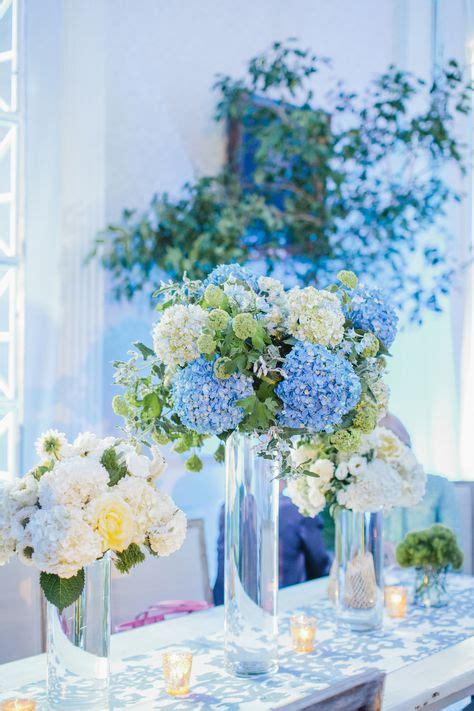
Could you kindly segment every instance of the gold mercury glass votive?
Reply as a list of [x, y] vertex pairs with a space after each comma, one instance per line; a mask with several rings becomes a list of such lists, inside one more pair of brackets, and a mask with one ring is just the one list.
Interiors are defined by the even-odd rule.
[[8, 699], [0, 703], [0, 707], [1, 711], [34, 711], [37, 707], [36, 701], [29, 699]]
[[394, 586], [385, 586], [384, 591], [385, 604], [388, 616], [392, 618], [405, 618], [407, 611], [407, 591], [406, 587], [393, 585]]
[[308, 653], [314, 651], [314, 643], [316, 632], [316, 618], [302, 614], [296, 614], [291, 617], [291, 621], [290, 623], [293, 646], [293, 650], [298, 653]]
[[190, 686], [190, 680], [193, 656], [191, 652], [183, 651], [171, 651], [163, 654], [163, 668], [166, 690], [169, 695], [176, 696], [184, 696], [189, 694]]

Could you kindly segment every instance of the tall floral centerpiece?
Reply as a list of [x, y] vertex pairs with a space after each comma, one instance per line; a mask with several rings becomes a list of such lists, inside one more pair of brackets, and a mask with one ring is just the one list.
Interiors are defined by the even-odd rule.
[[[336, 520], [336, 562], [337, 568], [336, 597], [340, 620], [358, 630], [378, 628], [382, 623], [383, 601], [382, 564], [383, 560], [381, 514], [395, 507], [406, 507], [416, 505], [424, 495], [426, 479], [424, 471], [411, 450], [391, 431], [383, 427], [378, 427], [352, 442], [348, 441], [343, 449], [334, 447], [329, 435], [321, 435], [301, 441], [292, 454], [294, 477], [288, 482], [287, 493], [304, 516], [316, 516], [328, 504]], [[369, 429], [371, 422], [361, 423], [363, 429]]]
[[186, 532], [186, 518], [169, 496], [156, 489], [155, 481], [165, 469], [166, 463], [158, 448], [153, 447], [150, 459], [128, 443], [109, 437], [102, 439], [89, 432], [81, 433], [72, 444], [59, 431], [49, 430], [36, 442], [40, 460], [37, 466], [22, 478], [0, 482], [0, 564], [5, 564], [15, 553], [23, 563], [35, 566], [40, 572], [40, 584], [48, 603], [48, 701], [51, 708], [92, 708], [105, 711], [109, 706], [110, 564], [112, 560], [119, 571], [125, 573], [145, 559], [145, 552], [158, 556], [168, 555], [181, 548]]
[[363, 432], [375, 428], [378, 409], [387, 397], [382, 377], [385, 367], [385, 352], [395, 333], [396, 316], [378, 292], [361, 288], [353, 272], [340, 271], [337, 283], [321, 291], [313, 287], [287, 289], [276, 279], [254, 275], [237, 264], [218, 266], [204, 281], [191, 281], [185, 277], [181, 282], [166, 284], [158, 292], [160, 317], [153, 330], [153, 348], [139, 343], [129, 362], [117, 364], [117, 382], [125, 387], [125, 394], [115, 397], [115, 410], [125, 417], [130, 434], [146, 442], [173, 442], [176, 452], [192, 451], [185, 466], [192, 471], [198, 471], [202, 465], [197, 451], [211, 435], [220, 440], [215, 457], [226, 460], [227, 480], [226, 509], [226, 571], [225, 598], [226, 666], [233, 673], [245, 676], [271, 672], [277, 669], [276, 627], [278, 478], [291, 472], [290, 453], [294, 437], [324, 432], [335, 451], [344, 452], [357, 447]]

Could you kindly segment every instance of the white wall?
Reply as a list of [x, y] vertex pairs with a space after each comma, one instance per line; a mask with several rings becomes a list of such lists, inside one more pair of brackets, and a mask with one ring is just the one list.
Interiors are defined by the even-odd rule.
[[[432, 63], [431, 4], [430, 0], [292, 0], [199, 0], [134, 0], [44, 0], [27, 0], [28, 89], [30, 94], [27, 131], [27, 311], [25, 464], [31, 464], [33, 438], [47, 425], [57, 425], [71, 433], [87, 426], [110, 431], [117, 422], [108, 406], [113, 393], [111, 359], [124, 357], [131, 340], [148, 339], [153, 315], [146, 303], [116, 305], [104, 292], [102, 275], [97, 267], [80, 267], [96, 231], [109, 220], [116, 220], [124, 207], [145, 208], [155, 190], [177, 193], [185, 180], [216, 170], [223, 158], [224, 144], [221, 130], [212, 120], [215, 97], [210, 89], [216, 72], [240, 74], [246, 61], [278, 38], [297, 37], [319, 54], [333, 57], [336, 74], [358, 90], [392, 61], [427, 75]], [[422, 334], [401, 336], [392, 370], [394, 411], [407, 422], [418, 451], [428, 466], [456, 476], [455, 386], [448, 313], [431, 321]], [[218, 506], [223, 497], [223, 472], [209, 462], [204, 473], [180, 479], [183, 464], [175, 457], [167, 485], [192, 516], [205, 516], [213, 540]], [[462, 28], [464, 0], [450, 0], [449, 21]], [[427, 342], [435, 347], [427, 356]]]

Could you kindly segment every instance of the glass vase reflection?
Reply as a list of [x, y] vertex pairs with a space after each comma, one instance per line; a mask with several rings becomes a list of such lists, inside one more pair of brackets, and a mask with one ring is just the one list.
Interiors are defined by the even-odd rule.
[[415, 569], [415, 579], [414, 604], [423, 607], [442, 607], [448, 605], [447, 571], [447, 567], [439, 568], [424, 567]]
[[82, 594], [76, 602], [61, 611], [49, 603], [47, 605], [47, 696], [50, 709], [59, 709], [109, 711], [109, 691], [110, 601], [110, 558], [107, 553], [103, 558], [85, 568], [85, 584]]
[[278, 520], [279, 498], [278, 465], [273, 461], [258, 455], [259, 441], [258, 437], [235, 433], [228, 438], [226, 446], [226, 511], [225, 534], [225, 665], [228, 672], [239, 677], [250, 677], [274, 673], [278, 670], [277, 617], [278, 569]]
[[348, 510], [340, 510], [336, 515], [336, 549], [337, 581], [335, 593], [338, 621], [356, 631], [366, 631], [381, 628], [383, 620], [383, 558], [382, 535], [382, 512], [355, 512]]

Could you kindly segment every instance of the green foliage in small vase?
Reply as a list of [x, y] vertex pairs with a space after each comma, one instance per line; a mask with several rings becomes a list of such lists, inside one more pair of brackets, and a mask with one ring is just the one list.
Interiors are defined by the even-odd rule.
[[405, 538], [398, 546], [396, 552], [397, 563], [403, 567], [430, 568], [435, 570], [446, 568], [450, 566], [454, 569], [459, 569], [463, 562], [463, 554], [458, 545], [455, 534], [448, 528], [437, 523], [429, 528], [407, 534]]
[[[420, 321], [424, 309], [441, 310], [442, 298], [448, 292], [455, 268], [449, 257], [449, 237], [438, 225], [450, 201], [460, 199], [441, 172], [449, 165], [463, 169], [463, 147], [455, 133], [456, 117], [470, 112], [470, 90], [456, 61], [451, 59], [431, 84], [393, 66], [376, 77], [361, 95], [346, 89], [330, 74], [331, 91], [318, 88], [319, 75], [330, 70], [330, 62], [291, 42], [275, 42], [269, 51], [250, 59], [243, 79], [220, 76], [215, 86], [218, 96], [216, 119], [229, 127], [229, 162], [216, 176], [199, 177], [193, 185], [186, 185], [178, 199], [166, 194], [155, 195], [146, 214], [124, 209], [121, 222], [110, 224], [97, 238], [94, 254], [99, 254], [104, 267], [112, 274], [115, 296], [130, 298], [141, 289], [151, 292], [165, 275], [175, 280], [185, 271], [191, 279], [201, 279], [219, 264], [264, 259], [269, 273], [278, 265], [288, 267], [291, 256], [297, 281], [324, 286], [334, 280], [336, 272], [348, 264], [367, 281], [387, 287], [411, 319]], [[252, 166], [248, 170], [249, 148]]]

